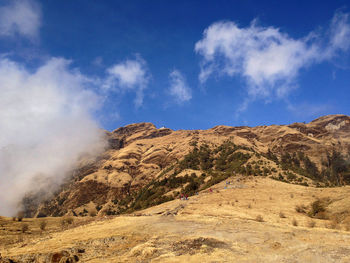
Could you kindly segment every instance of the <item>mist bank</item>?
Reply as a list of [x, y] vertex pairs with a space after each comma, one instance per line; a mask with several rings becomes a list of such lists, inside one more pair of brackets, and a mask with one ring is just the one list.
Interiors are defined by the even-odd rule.
[[93, 158], [101, 152], [106, 146], [103, 132], [93, 117], [93, 113], [99, 106], [101, 99], [93, 90], [94, 80], [83, 75], [76, 69], [71, 69], [69, 61], [59, 58], [52, 58], [34, 71], [29, 70], [19, 63], [2, 56], [0, 60], [0, 151], [0, 215], [11, 216], [21, 209], [21, 201], [27, 193], [40, 193], [43, 198], [58, 187], [64, 179], [74, 168], [83, 156], [87, 158]]

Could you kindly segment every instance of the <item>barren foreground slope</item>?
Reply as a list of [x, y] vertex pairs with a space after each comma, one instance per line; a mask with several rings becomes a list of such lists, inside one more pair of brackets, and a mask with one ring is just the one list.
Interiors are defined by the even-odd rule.
[[[228, 178], [229, 184], [222, 182], [191, 197], [187, 200], [175, 200], [128, 215], [98, 218], [76, 218], [73, 224], [62, 229], [59, 224], [60, 218], [47, 218], [47, 230], [40, 231], [38, 227], [41, 219], [24, 219], [24, 222], [14, 222], [7, 218], [0, 219], [0, 251], [2, 255], [2, 262], [78, 262], [142, 262], [350, 262], [350, 237], [349, 226], [350, 187], [326, 188], [318, 188], [289, 184], [266, 178], [252, 176]], [[318, 199], [325, 210], [316, 207], [318, 214], [308, 206]], [[25, 222], [30, 227], [24, 234], [19, 231]]]

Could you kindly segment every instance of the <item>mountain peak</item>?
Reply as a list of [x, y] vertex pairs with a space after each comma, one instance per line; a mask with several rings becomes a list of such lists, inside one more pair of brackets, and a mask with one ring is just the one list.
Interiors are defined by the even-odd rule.
[[143, 122], [139, 123], [135, 123], [127, 125], [123, 127], [118, 128], [112, 132], [115, 134], [121, 135], [125, 135], [127, 136], [136, 133], [144, 131], [147, 131], [156, 129], [155, 125], [149, 122]]

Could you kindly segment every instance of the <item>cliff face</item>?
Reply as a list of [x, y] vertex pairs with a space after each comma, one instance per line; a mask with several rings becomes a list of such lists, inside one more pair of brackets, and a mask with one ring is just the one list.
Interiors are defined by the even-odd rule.
[[[102, 214], [112, 210], [117, 212], [122, 201], [127, 208], [130, 201], [136, 197], [145, 186], [170, 176], [181, 176], [184, 171], [177, 167], [178, 163], [196, 147], [207, 145], [209, 149], [214, 149], [228, 141], [237, 146], [241, 152], [247, 153], [249, 157], [242, 165], [246, 169], [248, 164], [252, 165], [261, 161], [261, 165], [268, 167], [270, 176], [276, 176], [282, 171], [279, 163], [274, 163], [264, 157], [269, 151], [279, 158], [286, 153], [293, 154], [302, 151], [321, 171], [323, 162], [327, 155], [334, 150], [346, 156], [350, 151], [350, 117], [343, 115], [329, 115], [317, 119], [309, 123], [296, 123], [289, 125], [276, 125], [252, 127], [239, 127], [217, 126], [208, 130], [181, 130], [175, 131], [165, 128], [157, 129], [152, 123], [138, 123], [119, 128], [112, 132], [105, 132], [110, 147], [95, 161], [83, 165], [73, 173], [72, 178], [49, 200], [40, 205], [34, 215], [62, 215], [69, 213], [84, 215], [91, 211]], [[200, 176], [203, 171], [200, 167], [187, 172]], [[210, 158], [214, 158], [213, 163], [214, 171], [216, 163], [215, 158], [222, 153], [214, 151]], [[204, 183], [217, 175], [211, 175], [208, 179], [204, 179], [200, 182]], [[168, 192], [161, 193], [165, 196], [170, 196]], [[172, 196], [176, 195], [175, 191], [171, 191]], [[177, 191], [181, 193], [181, 186]]]

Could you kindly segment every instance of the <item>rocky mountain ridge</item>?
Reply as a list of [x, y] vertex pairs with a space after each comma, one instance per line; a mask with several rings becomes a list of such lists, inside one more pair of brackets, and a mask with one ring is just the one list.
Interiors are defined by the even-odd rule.
[[60, 216], [66, 214], [81, 216], [89, 214], [117, 214], [136, 210], [177, 198], [181, 193], [192, 194], [234, 174], [253, 176], [267, 176], [278, 180], [313, 186], [325, 186], [348, 183], [348, 168], [345, 163], [341, 171], [335, 171], [332, 167], [335, 154], [344, 161], [350, 154], [350, 117], [345, 115], [327, 115], [308, 123], [294, 123], [290, 125], [279, 125], [248, 127], [217, 126], [207, 130], [173, 130], [166, 128], [157, 129], [152, 123], [137, 123], [118, 128], [112, 132], [105, 132], [110, 147], [93, 162], [86, 163], [73, 172], [72, 176], [52, 198], [44, 202], [36, 209], [28, 210], [27, 214], [31, 216]]

